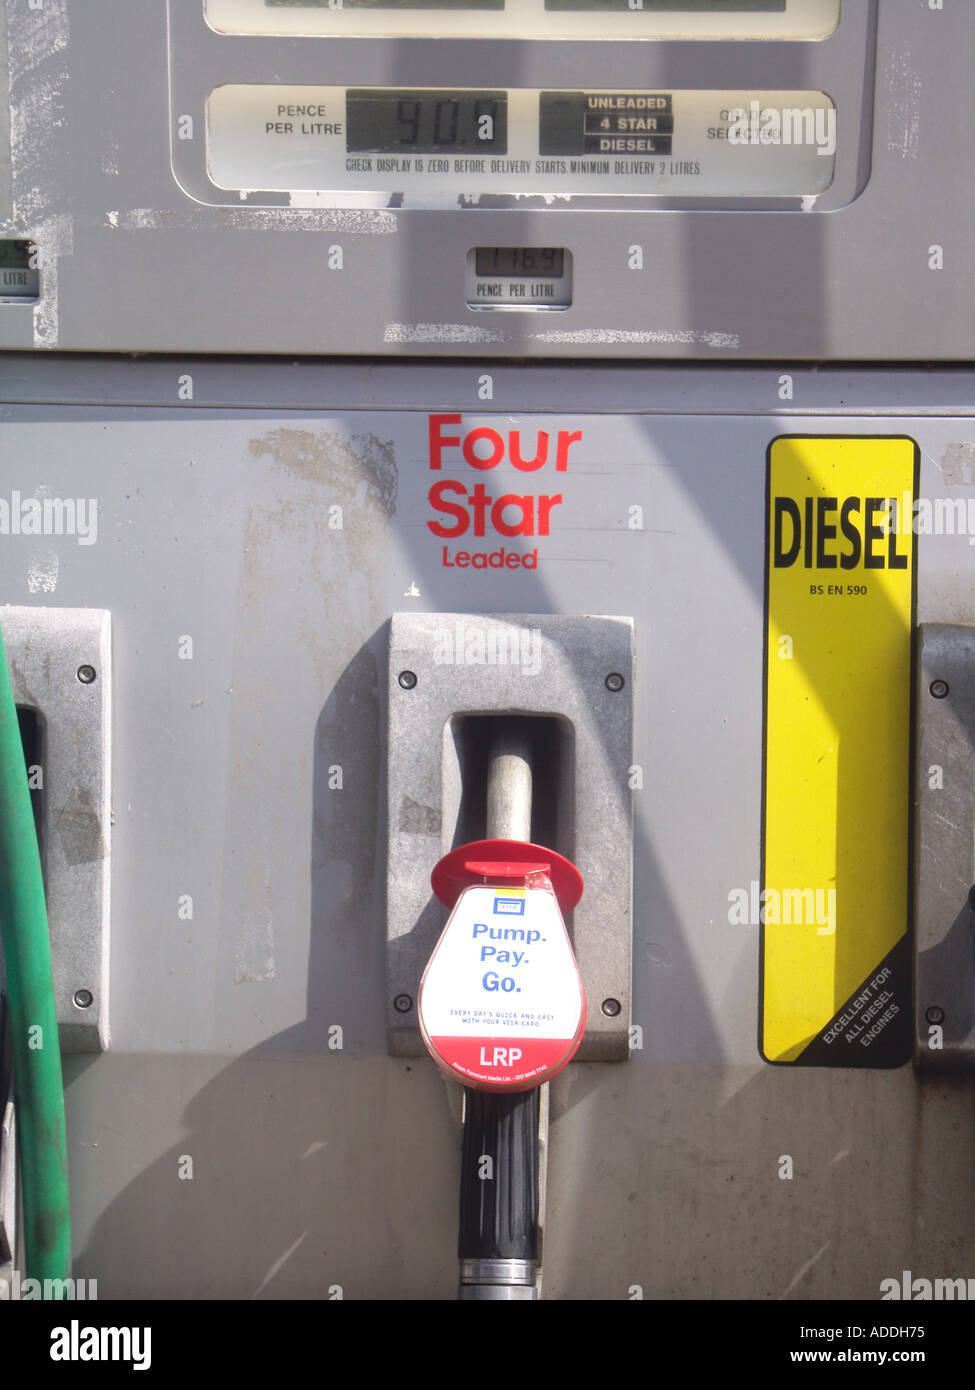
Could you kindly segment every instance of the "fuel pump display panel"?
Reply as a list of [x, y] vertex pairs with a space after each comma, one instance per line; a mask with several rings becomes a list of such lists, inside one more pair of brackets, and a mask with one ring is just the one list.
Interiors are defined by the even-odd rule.
[[837, 146], [836, 108], [823, 91], [419, 89], [227, 84], [212, 91], [206, 104], [209, 177], [217, 187], [229, 190], [265, 190], [339, 196], [344, 206], [395, 200], [401, 207], [475, 206], [481, 198], [543, 197], [556, 207], [573, 198], [680, 196], [698, 198], [815, 197], [831, 186]]
[[[817, 267], [834, 266], [845, 341], [868, 336], [873, 320], [856, 309], [856, 286], [881, 272], [875, 249], [882, 224], [881, 260], [902, 262], [900, 247], [920, 244], [919, 213], [901, 220], [904, 168], [894, 168], [874, 199], [871, 157], [876, 7], [787, 1], [783, 8], [556, 9], [534, 0], [498, 9], [239, 4], [168, 0], [169, 183], [141, 193], [136, 211], [123, 209], [111, 247], [113, 280], [132, 240], [153, 240], [167, 263], [155, 272], [162, 304], [149, 339], [161, 350], [174, 341], [167, 325], [187, 302], [232, 305], [236, 328], [226, 346], [259, 341], [274, 351], [421, 353], [432, 345], [468, 356], [490, 341], [501, 355], [570, 356], [585, 341], [600, 355], [693, 355], [695, 343], [721, 355], [815, 351], [825, 311]], [[524, 276], [475, 276], [468, 255], [474, 247], [547, 247], [566, 250], [565, 272], [533, 290]], [[220, 349], [225, 313], [195, 312], [186, 331]], [[143, 296], [122, 296], [110, 329], [122, 340], [124, 319], [150, 315]], [[943, 337], [944, 314], [932, 303], [939, 356], [958, 353]], [[110, 188], [94, 213], [109, 234]], [[236, 248], [247, 246], [249, 270], [242, 281]], [[558, 317], [515, 312], [527, 308], [558, 309]], [[287, 329], [273, 305], [288, 299]], [[72, 322], [68, 300], [58, 330]], [[173, 299], [172, 274], [186, 290]]]
[[[3, 236], [36, 245], [42, 262], [35, 293], [1, 295], [0, 340], [9, 347], [56, 347], [71, 351], [246, 352], [542, 357], [711, 357], [872, 360], [896, 350], [924, 360], [965, 360], [972, 340], [971, 261], [929, 225], [932, 181], [953, 181], [952, 218], [971, 225], [975, 182], [954, 151], [968, 145], [972, 112], [947, 96], [975, 65], [973, 32], [952, 9], [912, 19], [875, 3], [752, 9], [556, 10], [530, 0], [498, 10], [224, 4], [224, 28], [200, 0], [170, 0], [158, 10], [100, 0], [118, 42], [106, 46], [95, 7], [71, 7], [70, 34], [7, 23], [12, 72], [30, 74], [15, 91], [11, 175], [0, 174], [0, 205], [11, 205]], [[506, 300], [512, 275], [470, 288], [467, 257], [478, 247], [562, 247], [571, 257], [571, 304], [563, 282], [544, 297], [559, 316], [471, 312]], [[880, 41], [939, 77], [910, 87], [917, 110], [875, 72]], [[45, 124], [27, 119], [43, 95], [34, 55], [63, 65], [63, 120]], [[246, 29], [245, 14], [317, 25], [318, 31]], [[807, 42], [772, 42], [773, 26], [804, 15]], [[640, 28], [648, 39], [664, 21], [687, 26], [661, 42], [630, 42]], [[326, 25], [379, 24], [349, 41]], [[523, 276], [511, 299], [534, 299]], [[749, 24], [765, 34], [740, 43]], [[124, 81], [114, 52], [125, 51]]]
[[206, 20], [216, 31], [228, 34], [370, 36], [443, 36], [541, 38], [684, 38], [821, 39], [833, 30], [839, 20], [840, 0], [641, 0], [635, 5], [629, 0], [345, 0], [337, 7], [324, 0], [206, 0]]

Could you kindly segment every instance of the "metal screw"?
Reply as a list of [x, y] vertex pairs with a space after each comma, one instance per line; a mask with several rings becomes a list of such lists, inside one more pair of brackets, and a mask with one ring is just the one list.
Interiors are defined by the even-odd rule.
[[931, 694], [934, 698], [941, 699], [946, 697], [949, 692], [949, 687], [947, 682], [938, 678], [932, 682], [929, 688]]
[[394, 1000], [394, 1007], [398, 1013], [407, 1013], [413, 1008], [413, 999], [407, 994], [398, 994]]
[[607, 998], [602, 1003], [601, 1007], [604, 1014], [610, 1017], [617, 1017], [621, 1012], [621, 1004], [616, 998]]
[[81, 683], [90, 684], [94, 682], [96, 678], [96, 670], [91, 664], [82, 664], [77, 671], [77, 678]]
[[625, 682], [624, 677], [618, 673], [610, 673], [605, 680], [606, 688], [613, 692], [617, 692], [623, 689]]
[[399, 673], [398, 680], [399, 685], [404, 689], [413, 689], [417, 683], [417, 677], [415, 673], [409, 670], [405, 670]]
[[87, 1009], [93, 1004], [93, 995], [88, 989], [78, 989], [73, 996], [73, 1002], [75, 1006], [81, 1009]]
[[927, 1022], [931, 1024], [939, 1024], [943, 1022], [945, 1018], [945, 1012], [940, 1006], [931, 1006], [926, 1011], [925, 1017]]

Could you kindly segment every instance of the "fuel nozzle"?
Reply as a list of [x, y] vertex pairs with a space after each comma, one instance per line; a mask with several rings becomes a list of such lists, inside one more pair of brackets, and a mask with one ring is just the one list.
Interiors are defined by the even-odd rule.
[[494, 735], [488, 754], [487, 839], [462, 845], [440, 860], [431, 875], [435, 894], [452, 910], [419, 986], [418, 1018], [425, 1045], [438, 1066], [466, 1086], [460, 1214], [461, 1299], [537, 1298], [539, 1150], [539, 1088], [571, 1061], [585, 1030], [586, 998], [563, 917], [575, 906], [584, 891], [581, 875], [564, 856], [531, 842], [532, 769], [530, 732], [524, 719], [511, 721]]

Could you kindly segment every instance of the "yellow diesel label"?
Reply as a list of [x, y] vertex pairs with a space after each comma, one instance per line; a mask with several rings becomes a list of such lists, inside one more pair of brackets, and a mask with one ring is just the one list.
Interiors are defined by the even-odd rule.
[[909, 786], [916, 444], [903, 437], [783, 437], [770, 446], [768, 476], [764, 816], [763, 884], [757, 905], [763, 929], [762, 1052], [768, 1061], [861, 1067], [899, 1065], [910, 1056], [911, 965], [907, 954]]

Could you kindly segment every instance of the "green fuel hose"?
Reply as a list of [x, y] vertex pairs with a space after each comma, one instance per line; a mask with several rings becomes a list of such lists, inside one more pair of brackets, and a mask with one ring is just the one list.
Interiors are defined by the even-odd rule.
[[70, 1276], [71, 1259], [66, 1136], [62, 1072], [42, 871], [18, 719], [3, 642], [0, 632], [0, 927], [9, 1007], [27, 1278], [63, 1280]]

